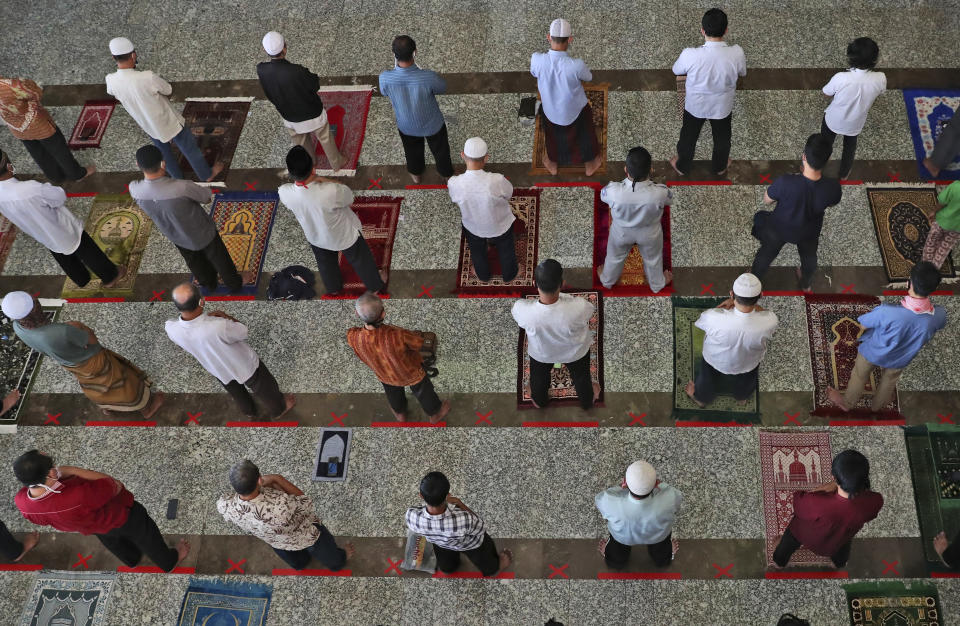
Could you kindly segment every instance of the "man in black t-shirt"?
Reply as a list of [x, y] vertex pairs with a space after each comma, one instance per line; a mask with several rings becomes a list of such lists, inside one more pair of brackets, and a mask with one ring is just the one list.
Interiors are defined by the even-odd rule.
[[753, 262], [751, 272], [762, 280], [765, 274], [785, 244], [796, 244], [801, 263], [796, 273], [802, 290], [812, 292], [810, 284], [817, 265], [817, 250], [825, 209], [839, 203], [841, 198], [841, 189], [838, 180], [822, 177], [822, 171], [829, 159], [832, 149], [831, 143], [818, 133], [808, 137], [801, 159], [803, 169], [802, 174], [789, 174], [778, 177], [766, 191], [764, 199], [765, 204], [777, 203], [773, 212], [760, 211], [755, 214], [752, 234], [761, 244]]

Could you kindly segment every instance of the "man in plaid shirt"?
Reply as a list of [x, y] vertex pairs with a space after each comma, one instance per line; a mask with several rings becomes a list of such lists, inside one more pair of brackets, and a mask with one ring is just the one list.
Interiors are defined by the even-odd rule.
[[420, 482], [420, 494], [426, 505], [409, 508], [405, 515], [407, 527], [413, 532], [421, 535], [434, 545], [438, 569], [447, 575], [456, 572], [460, 563], [460, 553], [464, 552], [484, 576], [493, 576], [509, 566], [513, 557], [511, 550], [504, 550], [498, 553], [494, 542], [485, 531], [485, 524], [479, 516], [463, 504], [460, 499], [449, 495], [450, 484], [445, 475], [439, 472], [430, 472]]

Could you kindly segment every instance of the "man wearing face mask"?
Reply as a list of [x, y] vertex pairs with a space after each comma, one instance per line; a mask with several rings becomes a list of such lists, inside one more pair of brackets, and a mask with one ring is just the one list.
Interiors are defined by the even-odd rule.
[[25, 486], [18, 491], [15, 497], [15, 504], [25, 519], [36, 525], [50, 526], [62, 532], [76, 532], [86, 535], [95, 535], [107, 549], [128, 567], [136, 567], [145, 553], [157, 566], [167, 572], [171, 571], [189, 554], [190, 544], [181, 538], [175, 549], [168, 546], [157, 526], [145, 509], [119, 481], [105, 474], [77, 467], [56, 466], [52, 458], [34, 449], [19, 456], [13, 463], [14, 474]]

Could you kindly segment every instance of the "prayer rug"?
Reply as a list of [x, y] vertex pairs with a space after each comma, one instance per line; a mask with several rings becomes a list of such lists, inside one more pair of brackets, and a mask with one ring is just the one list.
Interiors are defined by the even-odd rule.
[[831, 417], [852, 416], [897, 419], [903, 418], [899, 411], [898, 394], [877, 414], [870, 410], [873, 392], [876, 388], [882, 372], [881, 368], [875, 368], [871, 374], [863, 395], [856, 406], [846, 412], [829, 402], [827, 395], [827, 387], [833, 387], [842, 392], [846, 390], [857, 355], [859, 339], [863, 331], [856, 319], [881, 303], [875, 296], [831, 294], [805, 295], [810, 348], [810, 354], [814, 384], [814, 409], [810, 415]]
[[0, 215], [0, 272], [2, 272], [3, 267], [11, 249], [17, 233], [16, 227], [8, 220], [4, 217]]
[[77, 572], [60, 571], [56, 572], [44, 572], [38, 575], [31, 593], [27, 599], [19, 622], [20, 626], [98, 626], [106, 624], [105, 618], [111, 593], [118, 574], [109, 572]]
[[[632, 248], [625, 262], [620, 280], [610, 289], [604, 288], [599, 277], [599, 266], [605, 263], [611, 217], [608, 205], [600, 200], [600, 189], [595, 189], [594, 222], [593, 269], [593, 287], [608, 296], [646, 296], [655, 295], [650, 289], [645, 274], [643, 259], [636, 246]], [[670, 218], [670, 207], [666, 206], [661, 221], [663, 236], [663, 270], [672, 270]], [[657, 295], [667, 295], [674, 290], [668, 284]]]
[[[793, 494], [798, 491], [809, 491], [831, 481], [832, 452], [829, 432], [769, 431], [760, 430], [759, 436], [764, 519], [765, 519], [766, 559], [768, 565], [773, 564], [772, 555], [783, 533], [793, 518]], [[813, 553], [807, 548], [802, 546], [791, 556], [790, 565], [831, 565], [830, 559]]]
[[[589, 326], [593, 340], [590, 350], [590, 370], [592, 382], [600, 385], [601, 389], [599, 400], [595, 406], [603, 406], [603, 354], [602, 350], [603, 336], [603, 308], [602, 295], [595, 291], [584, 291], [582, 292], [567, 292], [572, 296], [585, 298], [594, 305], [595, 311], [589, 322]], [[551, 401], [549, 406], [580, 405], [570, 374], [566, 367], [551, 369], [551, 380], [548, 395]], [[517, 387], [518, 409], [536, 408], [531, 400], [530, 382], [530, 365], [525, 331], [520, 328], [518, 347], [518, 376]], [[527, 299], [538, 299], [539, 295], [527, 295]]]
[[[934, 178], [924, 166], [922, 161], [931, 155], [944, 129], [960, 106], [960, 89], [902, 89], [920, 176], [926, 178]], [[954, 160], [943, 168], [936, 179], [960, 179], [960, 154]]]
[[61, 297], [66, 298], [90, 297], [99, 294], [110, 296], [130, 296], [133, 292], [133, 287], [152, 226], [152, 221], [127, 194], [97, 194], [84, 227], [86, 231], [114, 264], [127, 266], [127, 274], [111, 289], [103, 289], [101, 280], [93, 273], [86, 287], [79, 287], [70, 278], [66, 278]]
[[[4, 395], [15, 388], [21, 392], [21, 398], [7, 412], [0, 416], [0, 432], [3, 432], [3, 426], [16, 425], [18, 414], [31, 388], [42, 354], [33, 350], [17, 338], [12, 321], [0, 313], [0, 389]], [[61, 306], [44, 306], [43, 309], [49, 321], [55, 321], [61, 310]]]
[[516, 218], [513, 225], [516, 255], [519, 267], [517, 277], [508, 283], [504, 282], [495, 248], [488, 247], [488, 260], [491, 270], [491, 280], [487, 282], [480, 281], [475, 272], [471, 257], [471, 252], [466, 240], [461, 231], [460, 252], [455, 293], [507, 297], [511, 297], [536, 291], [534, 284], [534, 271], [538, 262], [538, 248], [540, 197], [540, 189], [515, 189], [511, 201], [511, 207]]
[[[248, 295], [256, 295], [257, 285], [280, 197], [275, 190], [271, 192], [223, 192], [215, 194], [211, 210], [211, 215], [236, 267], [239, 272], [250, 271], [253, 275], [250, 282], [245, 283], [240, 293]], [[225, 293], [227, 289], [221, 282], [215, 293]], [[201, 288], [206, 294], [207, 288]]]
[[686, 92], [685, 87], [686, 79], [686, 75], [681, 75], [676, 77], [677, 85], [677, 102], [679, 118], [682, 122], [684, 116], [685, 104], [685, 96]]
[[[320, 88], [319, 93], [325, 108], [331, 133], [335, 136], [336, 145], [342, 156], [346, 159], [341, 169], [335, 175], [351, 176], [355, 175], [364, 139], [373, 87], [369, 85], [344, 85], [342, 86], [325, 86]], [[327, 176], [333, 175], [329, 160], [318, 143], [316, 150], [316, 167], [318, 174]]]
[[716, 386], [717, 395], [712, 403], [703, 408], [699, 407], [686, 393], [685, 389], [689, 381], [695, 380], [703, 361], [702, 356], [704, 332], [694, 325], [701, 313], [720, 304], [725, 299], [718, 297], [703, 298], [672, 296], [674, 347], [673, 418], [678, 421], [694, 421], [760, 423], [759, 387], [752, 398], [742, 405], [738, 404], [733, 395], [733, 387], [727, 380], [721, 379]]
[[[212, 167], [217, 161], [224, 164], [223, 170], [213, 180], [221, 182], [225, 180], [249, 111], [252, 98], [188, 98], [182, 113], [186, 126], [190, 128], [199, 148], [208, 164]], [[178, 163], [186, 179], [199, 180], [188, 160], [181, 153], [174, 144], [173, 149], [178, 158]]]
[[[888, 279], [892, 282], [906, 282], [909, 278], [912, 267], [921, 260], [925, 242], [930, 229], [929, 219], [938, 210], [937, 194], [934, 188], [868, 188], [867, 193], [876, 234]], [[956, 278], [956, 273], [951, 254], [949, 255], [940, 270], [944, 278]]]
[[[399, 215], [403, 197], [385, 197], [355, 196], [351, 209], [359, 216], [362, 226], [362, 234], [371, 249], [378, 268], [386, 274], [384, 282], [389, 284], [390, 265], [392, 257], [392, 250], [397, 229]], [[343, 281], [343, 291], [345, 295], [362, 295], [366, 290], [366, 286], [342, 253], [339, 253], [339, 265]]]
[[938, 591], [935, 585], [926, 582], [906, 584], [898, 581], [878, 581], [876, 582], [860, 582], [843, 585], [845, 591], [851, 626], [940, 626], [945, 623], [939, 603]]
[[[599, 153], [602, 159], [597, 174], [602, 175], [606, 173], [607, 158], [608, 98], [609, 84], [605, 83], [592, 84], [584, 83], [584, 89], [592, 111], [594, 126], [599, 146]], [[548, 171], [543, 166], [541, 156], [546, 152], [546, 138], [539, 113], [536, 117], [535, 127], [531, 175], [549, 175]], [[559, 166], [559, 174], [583, 172], [583, 167], [582, 163]]]
[[203, 626], [218, 625], [243, 626], [264, 626], [267, 622], [267, 616], [272, 594], [272, 586], [253, 583], [237, 583], [218, 580], [208, 580], [192, 578], [183, 600], [177, 626]]
[[922, 544], [928, 565], [933, 564], [938, 568], [945, 568], [933, 546], [933, 538], [942, 531], [950, 540], [960, 532], [960, 483], [957, 479], [957, 474], [960, 470], [960, 427], [951, 424], [930, 424], [906, 427], [904, 433]]
[[90, 100], [85, 102], [68, 142], [68, 147], [72, 150], [91, 148], [99, 148], [109, 121], [116, 105], [116, 100]]

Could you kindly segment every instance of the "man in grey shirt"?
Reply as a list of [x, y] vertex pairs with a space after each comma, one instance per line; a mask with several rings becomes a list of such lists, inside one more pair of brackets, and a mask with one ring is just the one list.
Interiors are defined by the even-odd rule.
[[218, 274], [231, 292], [239, 291], [245, 282], [250, 282], [251, 277], [239, 274], [211, 216], [206, 211], [203, 205], [211, 201], [213, 195], [209, 189], [187, 180], [171, 178], [167, 173], [161, 151], [155, 145], [145, 145], [136, 152], [137, 165], [144, 174], [144, 180], [130, 182], [129, 187], [130, 195], [153, 221], [156, 226], [178, 249], [200, 285], [212, 291], [218, 287]]

